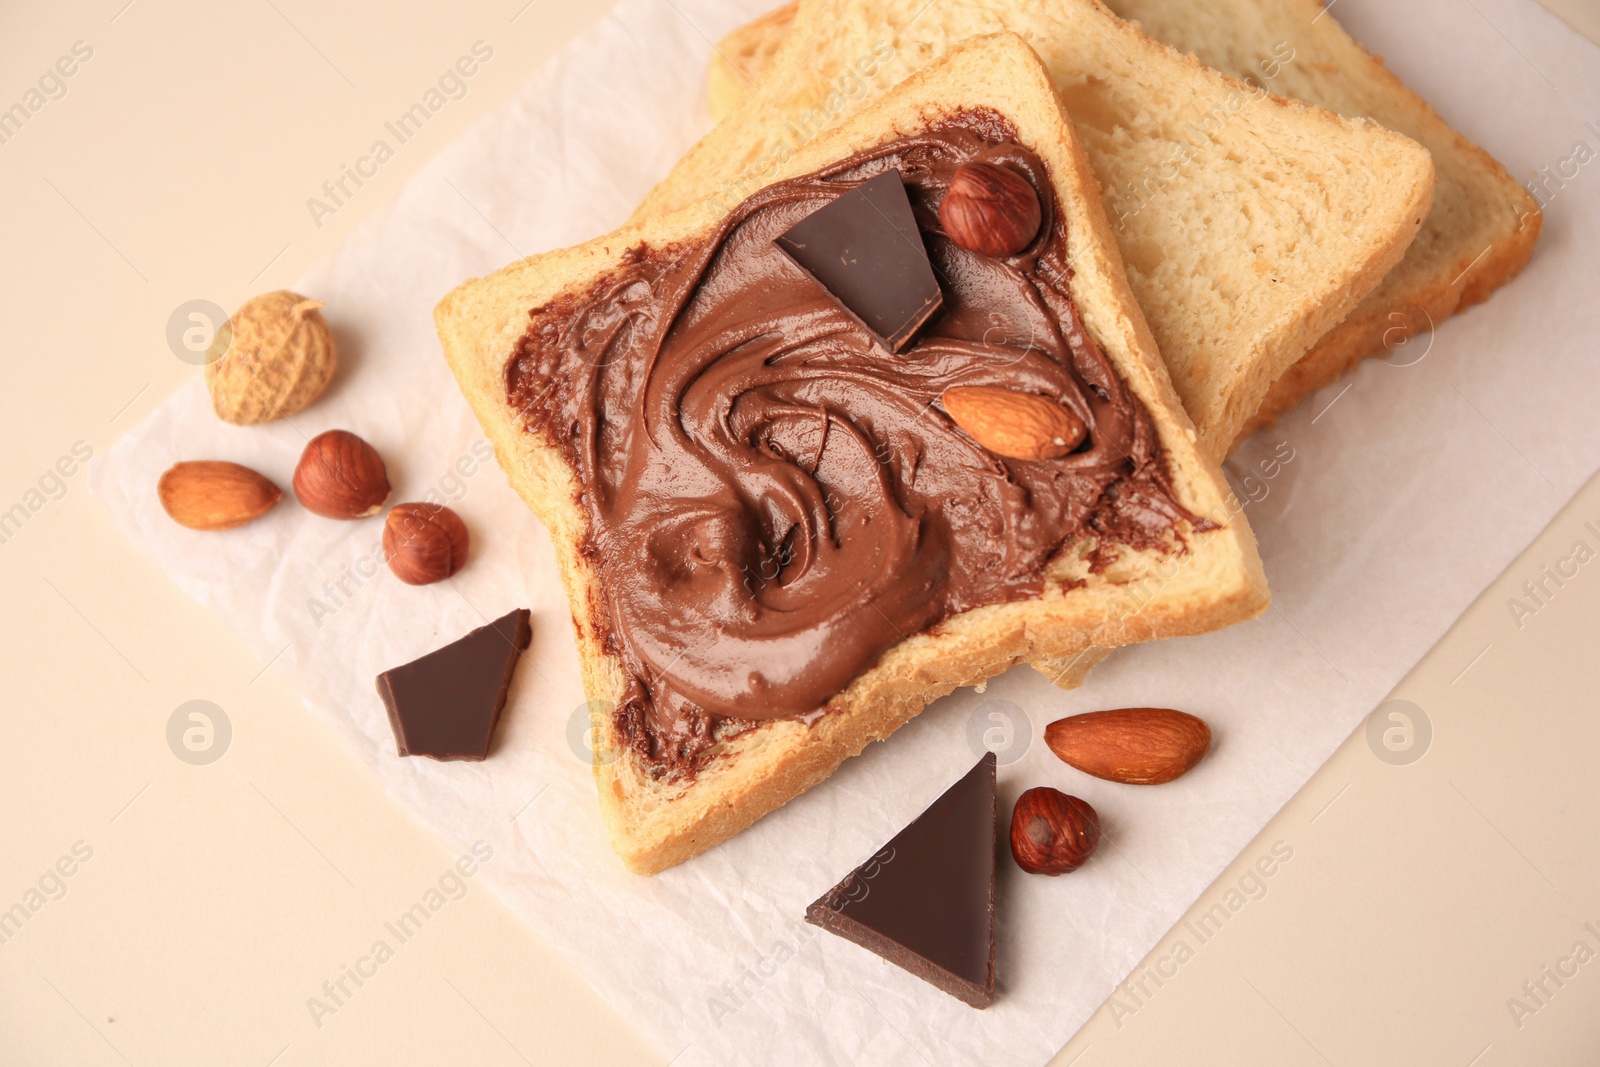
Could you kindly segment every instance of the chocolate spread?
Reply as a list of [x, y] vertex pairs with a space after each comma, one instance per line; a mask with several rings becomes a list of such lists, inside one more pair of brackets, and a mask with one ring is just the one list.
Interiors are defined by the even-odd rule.
[[[665, 248], [637, 247], [593, 286], [540, 307], [506, 372], [510, 402], [558, 448], [576, 475], [589, 527], [584, 549], [598, 572], [605, 610], [593, 620], [632, 682], [616, 717], [622, 733], [654, 773], [693, 773], [711, 744], [759, 720], [815, 714], [893, 645], [961, 611], [1039, 595], [1047, 563], [1066, 541], [1086, 534], [1138, 548], [1182, 549], [1175, 524], [1192, 519], [1175, 501], [1150, 416], [1082, 327], [1068, 290], [1067, 234], [1045, 166], [994, 112], [966, 112], [926, 133], [887, 144], [751, 195], [705, 239]], [[900, 171], [944, 294], [943, 307], [901, 354], [891, 354], [773, 243], [804, 216], [886, 168]], [[987, 384], [1053, 397], [1090, 427], [1082, 446], [1062, 459], [1032, 462], [996, 457], [957, 428], [938, 403], [944, 390]], [[1014, 256], [991, 259], [958, 247], [941, 233], [936, 210], [953, 170], [969, 160], [1001, 164], [1025, 176], [1040, 196], [1044, 222], [1031, 246]]]

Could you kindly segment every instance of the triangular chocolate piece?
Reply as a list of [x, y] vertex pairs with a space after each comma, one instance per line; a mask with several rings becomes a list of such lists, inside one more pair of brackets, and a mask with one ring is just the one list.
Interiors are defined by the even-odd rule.
[[779, 246], [834, 299], [893, 352], [899, 352], [942, 303], [943, 298], [899, 172], [891, 170], [867, 180], [804, 218], [775, 240]]
[[990, 752], [968, 773], [870, 859], [806, 909], [806, 920], [874, 952], [976, 1008], [986, 1008], [994, 999], [996, 756]]
[[485, 760], [491, 739], [504, 704], [517, 661], [532, 639], [528, 609], [518, 609], [423, 657], [379, 674], [376, 685], [385, 704], [400, 756], [421, 755], [440, 760]]

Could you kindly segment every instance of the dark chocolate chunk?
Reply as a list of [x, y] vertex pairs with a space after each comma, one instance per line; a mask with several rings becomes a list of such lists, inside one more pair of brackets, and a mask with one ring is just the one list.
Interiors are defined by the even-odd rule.
[[777, 244], [849, 313], [894, 352], [899, 352], [939, 307], [943, 298], [899, 172], [890, 170], [864, 182], [801, 220], [777, 239]]
[[485, 760], [521, 652], [529, 646], [531, 635], [528, 609], [517, 609], [491, 623], [474, 630], [458, 640], [405, 665], [385, 671], [377, 677], [377, 689], [386, 706], [400, 756], [419, 755], [441, 760]]
[[807, 908], [806, 920], [856, 943], [979, 1009], [994, 1001], [996, 757], [990, 753], [874, 856]]

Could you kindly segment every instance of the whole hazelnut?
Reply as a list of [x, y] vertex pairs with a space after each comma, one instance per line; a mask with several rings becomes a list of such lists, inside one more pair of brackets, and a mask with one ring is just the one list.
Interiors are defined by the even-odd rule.
[[342, 430], [332, 430], [319, 435], [308, 443], [297, 465], [292, 482], [296, 497], [308, 510], [328, 518], [352, 519], [370, 516], [379, 512], [391, 492], [383, 460], [372, 446], [356, 435]]
[[997, 257], [1012, 255], [1027, 247], [1038, 233], [1042, 219], [1039, 198], [1029, 181], [1013, 170], [996, 164], [973, 162], [956, 168], [939, 208], [940, 224], [949, 238], [959, 246], [986, 256]]
[[1098, 814], [1087, 802], [1049, 787], [1036, 787], [1025, 792], [1019, 797], [1013, 810], [1010, 834], [1011, 851], [1018, 866], [1028, 873], [1058, 875], [1075, 870], [1090, 858], [1099, 844], [1101, 832]]
[[392, 572], [403, 582], [414, 585], [425, 585], [446, 579], [456, 573], [464, 565], [469, 547], [469, 536], [466, 526], [457, 514], [446, 506], [427, 503], [402, 503], [391, 509], [387, 517], [383, 537], [384, 555]]

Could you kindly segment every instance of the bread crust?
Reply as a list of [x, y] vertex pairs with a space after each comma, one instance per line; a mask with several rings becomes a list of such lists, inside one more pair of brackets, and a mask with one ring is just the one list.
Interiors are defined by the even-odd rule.
[[1234, 447], [1257, 430], [1274, 425], [1278, 419], [1313, 394], [1338, 380], [1365, 359], [1396, 357], [1402, 364], [1407, 357], [1396, 351], [1419, 334], [1426, 334], [1450, 317], [1488, 299], [1494, 291], [1514, 278], [1529, 263], [1542, 226], [1542, 215], [1536, 208], [1497, 245], [1489, 245], [1476, 265], [1468, 261], [1453, 282], [1440, 274], [1428, 278], [1401, 266], [1391, 271], [1382, 288], [1371, 295], [1345, 320], [1328, 332], [1272, 386], [1255, 415], [1245, 424], [1234, 441]]
[[[1229, 510], [1229, 493], [1218, 467], [1202, 455], [1127, 281], [1086, 160], [1033, 52], [1014, 35], [968, 41], [838, 131], [800, 151], [772, 179], [802, 175], [852, 153], [921, 131], [968, 108], [991, 108], [1015, 125], [1019, 141], [1040, 155], [1052, 177], [1074, 252], [1070, 289], [1087, 330], [1149, 411], [1166, 453], [1175, 496], [1194, 514], [1223, 522], [1218, 530], [1186, 530], [1184, 554], [1123, 551], [1098, 574], [1088, 563], [1091, 538], [1068, 546], [1049, 566], [1045, 593], [1036, 599], [969, 610], [901, 642], [849, 685], [812, 724], [785, 719], [765, 722], [714, 747], [711, 760], [690, 778], [654, 779], [617, 734], [612, 714], [600, 714], [595, 770], [599, 801], [614, 847], [630, 869], [646, 875], [670, 867], [725, 839], [820, 781], [869, 742], [885, 737], [932, 701], [962, 685], [975, 684], [1033, 657], [1072, 657], [1089, 649], [1210, 630], [1252, 617], [1267, 606], [1266, 584], [1248, 524]], [[523, 260], [487, 278], [468, 281], [441, 301], [434, 316], [446, 356], [512, 484], [549, 529], [571, 604], [586, 694], [602, 709], [615, 708], [627, 682], [619, 658], [606, 654], [596, 620], [605, 618], [597, 574], [581, 550], [587, 525], [574, 474], [553, 446], [522, 429], [521, 416], [507, 400], [505, 369], [526, 327], [528, 312], [563, 292], [583, 290], [640, 242], [661, 248], [710, 234], [724, 213], [716, 203], [704, 202], [677, 213], [636, 224], [581, 246]]]

